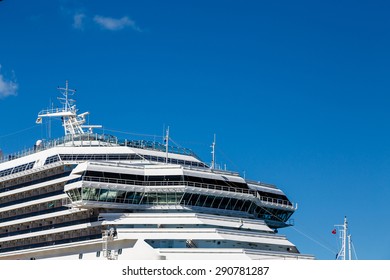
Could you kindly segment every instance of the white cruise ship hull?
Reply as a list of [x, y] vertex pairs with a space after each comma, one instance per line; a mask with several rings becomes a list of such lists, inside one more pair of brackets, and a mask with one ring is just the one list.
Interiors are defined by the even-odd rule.
[[[178, 260], [189, 259], [213, 260], [234, 259], [312, 259], [312, 256], [304, 255], [284, 236], [277, 233], [279, 228], [290, 226], [289, 220], [296, 208], [277, 186], [246, 180], [237, 173], [214, 168], [214, 159], [210, 167], [189, 150], [168, 145], [169, 136], [163, 144], [153, 141], [119, 140], [113, 136], [95, 134], [83, 131], [86, 113], [78, 115], [75, 107], [65, 94], [66, 106], [62, 109], [43, 110], [39, 115], [37, 122], [42, 122], [43, 117], [62, 117], [66, 134], [63, 138], [47, 141], [39, 141], [30, 149], [0, 158], [0, 259], [140, 259]], [[68, 92], [68, 84], [64, 90]]]

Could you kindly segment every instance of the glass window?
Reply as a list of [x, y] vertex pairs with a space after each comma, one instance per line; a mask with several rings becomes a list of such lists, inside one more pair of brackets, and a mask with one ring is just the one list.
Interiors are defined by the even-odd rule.
[[85, 176], [98, 177], [103, 177], [103, 173], [102, 172], [87, 170]]
[[199, 196], [195, 204], [195, 206], [201, 206], [199, 207], [203, 206], [204, 202], [206, 198], [206, 196], [204, 195], [199, 195]]
[[226, 201], [224, 209], [228, 210], [232, 210], [233, 207], [232, 206], [231, 199], [230, 198], [226, 198]]
[[89, 199], [90, 189], [90, 188], [85, 187], [83, 188], [82, 189], [82, 198], [83, 200], [87, 200]]
[[107, 202], [115, 202], [117, 195], [117, 191], [111, 190], [109, 190], [107, 194]]
[[108, 172], [104, 172], [104, 177], [119, 179], [120, 179], [120, 174], [116, 173]]
[[145, 193], [143, 198], [141, 204], [155, 204], [157, 201], [157, 193]]
[[108, 192], [110, 191], [106, 189], [101, 189], [100, 192], [99, 196], [98, 201], [106, 201]]
[[240, 210], [242, 205], [241, 206], [242, 201], [237, 199], [231, 199], [232, 203], [232, 210], [238, 211]]
[[139, 204], [142, 197], [142, 193], [138, 192], [127, 192], [126, 197], [126, 203], [133, 204]]
[[241, 202], [241, 206], [240, 211], [246, 211], [244, 212], [248, 211], [249, 207], [251, 202], [247, 200], [243, 201], [245, 202]]
[[211, 207], [212, 203], [214, 199], [214, 196], [207, 196], [205, 200], [204, 199], [203, 207]]
[[255, 203], [251, 202], [249, 207], [248, 212], [251, 214], [253, 214], [256, 206]]
[[89, 193], [89, 197], [88, 199], [93, 201], [97, 201], [99, 197], [99, 195], [100, 189], [92, 188], [91, 187]]
[[219, 208], [222, 201], [222, 198], [220, 197], [215, 197], [215, 198], [212, 205], [210, 206], [213, 208]]
[[124, 191], [117, 191], [116, 202], [119, 203], [123, 203], [125, 198], [126, 192]]
[[[167, 198], [167, 193], [157, 193], [157, 204], [167, 204], [168, 199]], [[170, 193], [169, 195], [171, 195]]]
[[192, 205], [191, 198], [193, 194], [189, 193], [184, 193], [181, 200], [181, 204], [186, 205]]
[[76, 188], [78, 189], [73, 189], [74, 193], [74, 197], [75, 201], [81, 200], [81, 193], [80, 195], [81, 188]]
[[134, 197], [135, 193], [133, 192], [127, 192], [125, 196], [124, 202], [127, 203], [132, 204], [133, 202]]
[[182, 193], [178, 193], [174, 192], [176, 193], [167, 193], [166, 196], [166, 203], [169, 204], [178, 204], [181, 199], [181, 198], [183, 194]]

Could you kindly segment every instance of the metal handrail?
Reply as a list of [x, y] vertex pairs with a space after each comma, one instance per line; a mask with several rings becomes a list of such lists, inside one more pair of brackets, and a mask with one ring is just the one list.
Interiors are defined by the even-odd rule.
[[[5, 155], [0, 159], [0, 163], [6, 162], [15, 159], [25, 156], [57, 146], [68, 144], [72, 144], [72, 146], [89, 146], [91, 145], [90, 141], [98, 141], [98, 147], [102, 143], [108, 144], [112, 144], [150, 150], [163, 151], [166, 149], [165, 145], [158, 142], [151, 141], [137, 140], [118, 140], [118, 138], [112, 135], [91, 133], [85, 133], [87, 134], [73, 135], [68, 135], [55, 139], [42, 141], [42, 143], [38, 146], [34, 145], [34, 147], [28, 148], [9, 155]], [[194, 156], [199, 159], [195, 153], [190, 149], [173, 146], [169, 146], [169, 152], [177, 154]], [[83, 141], [89, 141], [89, 143], [83, 143]], [[73, 142], [77, 141], [77, 145]]]
[[256, 191], [248, 189], [241, 189], [227, 186], [223, 186], [210, 184], [199, 183], [190, 181], [143, 181], [120, 179], [112, 178], [108, 178], [88, 176], [83, 176], [79, 179], [86, 181], [92, 182], [107, 183], [119, 184], [141, 186], [145, 187], [170, 186], [184, 186], [216, 190], [238, 193], [245, 194], [253, 195], [254, 196], [263, 202], [269, 204], [282, 206], [289, 207], [293, 207], [293, 205], [290, 201], [286, 200], [280, 199], [264, 196], [262, 196]]
[[37, 114], [40, 115], [49, 114], [56, 113], [70, 112], [68, 111], [63, 108], [53, 108], [51, 109], [46, 109], [42, 110]]
[[250, 194], [256, 196], [256, 191], [251, 190], [247, 189], [242, 189], [226, 186], [210, 184], [201, 183], [189, 181], [145, 181], [131, 180], [111, 178], [101, 177], [85, 176], [81, 176], [81, 180], [96, 182], [105, 183], [110, 183], [130, 185], [141, 186], [146, 186], [150, 187], [157, 186], [176, 186], [185, 185], [185, 186], [201, 188], [226, 191], [239, 193]]

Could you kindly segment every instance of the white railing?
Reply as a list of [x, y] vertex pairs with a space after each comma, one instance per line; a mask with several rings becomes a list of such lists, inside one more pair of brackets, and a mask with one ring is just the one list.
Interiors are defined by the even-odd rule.
[[215, 185], [211, 184], [200, 183], [188, 181], [142, 181], [121, 179], [111, 178], [107, 178], [87, 176], [82, 176], [81, 180], [92, 182], [108, 183], [139, 186], [146, 187], [174, 186], [184, 186], [200, 188], [205, 189], [223, 191], [251, 195], [255, 197], [265, 204], [267, 204], [289, 208], [294, 208], [293, 204], [287, 200], [280, 199], [264, 196], [262, 196], [256, 191], [248, 189], [243, 189], [226, 186]]
[[[86, 134], [74, 135], [70, 134], [56, 139], [42, 141], [42, 143], [38, 145], [34, 145], [33, 147], [19, 151], [13, 154], [5, 155], [0, 158], [0, 163], [5, 162], [25, 156], [54, 147], [63, 145], [64, 146], [90, 146], [92, 145], [97, 146], [118, 145], [150, 150], [165, 151], [165, 146], [158, 142], [153, 141], [135, 140], [120, 140], [116, 137], [111, 135], [91, 133], [84, 133]], [[169, 146], [169, 152], [179, 154], [186, 155], [190, 155], [198, 158], [195, 153], [188, 149], [173, 146]], [[91, 141], [95, 141], [93, 145]]]

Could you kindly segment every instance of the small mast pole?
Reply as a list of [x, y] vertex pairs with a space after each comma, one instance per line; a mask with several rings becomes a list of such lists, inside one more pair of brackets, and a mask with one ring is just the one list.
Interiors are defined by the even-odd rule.
[[212, 156], [212, 160], [210, 169], [215, 169], [215, 154], [216, 138], [216, 134], [214, 134], [214, 140], [211, 146], [212, 150], [211, 152]]
[[346, 253], [347, 237], [347, 233], [348, 225], [346, 215], [344, 219], [344, 223], [343, 228], [344, 228], [343, 237], [343, 250], [344, 248], [343, 260], [346, 260]]
[[165, 162], [166, 164], [168, 163], [168, 159], [169, 143], [169, 125], [166, 131], [165, 141], [166, 151], [166, 157]]
[[336, 259], [346, 260], [347, 258], [347, 237], [348, 239], [348, 250], [349, 254], [348, 259], [351, 259], [351, 243], [350, 235], [348, 235], [348, 225], [347, 218], [345, 215], [343, 225], [337, 225], [335, 226], [343, 228], [340, 231], [341, 247], [339, 252], [337, 255]]

